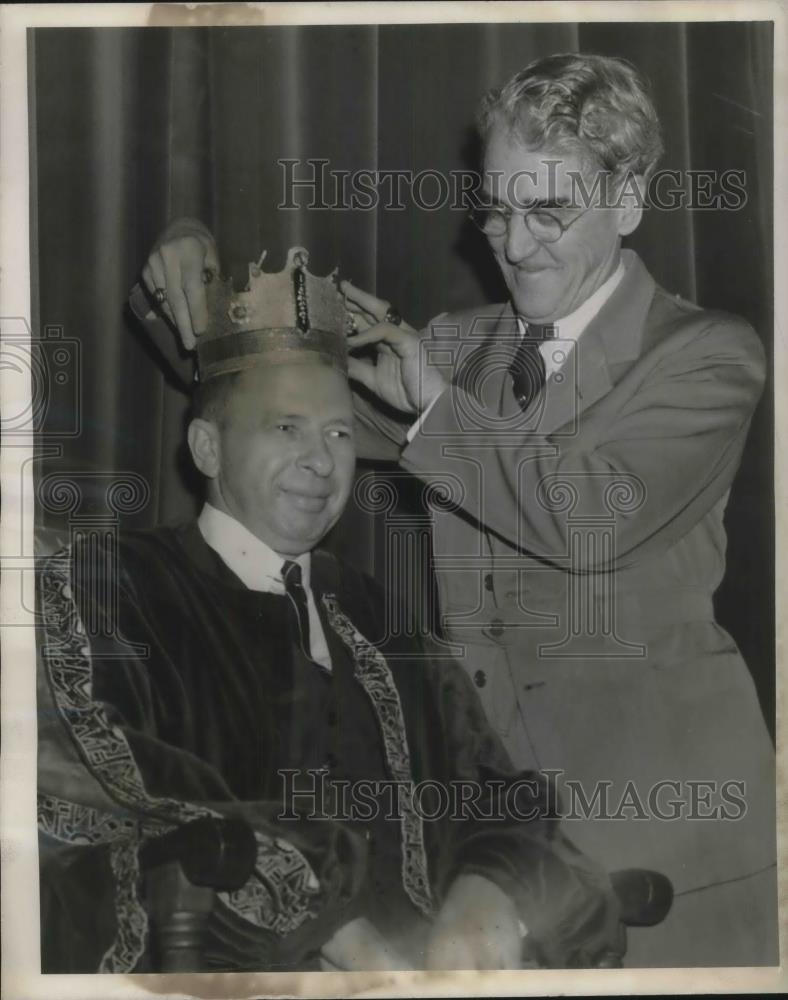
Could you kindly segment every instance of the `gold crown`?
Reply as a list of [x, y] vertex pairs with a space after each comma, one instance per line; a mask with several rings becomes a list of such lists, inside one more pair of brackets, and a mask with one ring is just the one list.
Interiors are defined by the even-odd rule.
[[246, 290], [235, 292], [231, 279], [223, 279], [209, 270], [204, 273], [208, 310], [207, 332], [197, 338], [197, 354], [201, 382], [218, 375], [241, 371], [254, 366], [287, 363], [324, 363], [347, 373], [347, 334], [352, 327], [352, 321], [336, 282], [337, 270], [324, 278], [316, 277], [307, 270], [309, 253], [299, 246], [289, 249], [285, 268], [277, 273], [262, 272], [265, 251], [257, 263], [249, 265], [249, 281]]

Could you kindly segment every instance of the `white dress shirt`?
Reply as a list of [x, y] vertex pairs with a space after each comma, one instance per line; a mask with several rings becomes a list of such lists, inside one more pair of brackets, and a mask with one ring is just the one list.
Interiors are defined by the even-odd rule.
[[[607, 280], [573, 312], [551, 324], [555, 329], [555, 337], [564, 343], [557, 346], [549, 339], [542, 342], [539, 349], [545, 362], [546, 375], [548, 379], [553, 374], [565, 365], [574, 347], [581, 335], [615, 290], [625, 273], [624, 263], [620, 259], [617, 268]], [[518, 316], [518, 325], [521, 337], [525, 334], [526, 321]]]
[[[581, 335], [611, 296], [622, 279], [625, 272], [623, 261], [619, 258], [618, 266], [611, 276], [573, 312], [551, 324], [555, 329], [555, 338], [544, 340], [539, 349], [544, 359], [547, 379], [564, 366]], [[408, 443], [412, 440], [440, 396], [436, 396], [409, 430], [407, 436]], [[517, 317], [520, 336], [524, 336], [526, 323], [521, 317]], [[556, 344], [554, 339], [562, 341]]]
[[302, 572], [302, 584], [306, 593], [309, 621], [311, 658], [330, 672], [332, 666], [325, 635], [310, 584], [311, 568], [311, 556], [309, 552], [297, 557], [284, 557], [278, 554], [233, 517], [206, 502], [198, 519], [198, 527], [205, 541], [249, 589], [260, 592], [284, 595], [286, 591], [281, 570], [286, 559], [298, 563]]

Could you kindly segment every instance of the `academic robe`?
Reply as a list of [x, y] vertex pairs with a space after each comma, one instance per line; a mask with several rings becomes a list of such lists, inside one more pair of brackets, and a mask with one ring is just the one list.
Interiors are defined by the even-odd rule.
[[[386, 642], [384, 601], [371, 583], [322, 552], [313, 554], [312, 583], [331, 654], [332, 672], [295, 659], [285, 597], [249, 590], [225, 565], [193, 524], [98, 540], [86, 538], [44, 562], [39, 572], [39, 819], [41, 835], [42, 951], [44, 972], [151, 971], [151, 943], [138, 866], [141, 847], [179, 824], [204, 815], [243, 815], [255, 828], [258, 852], [255, 874], [240, 891], [221, 894], [212, 922], [239, 929], [245, 948], [226, 947], [219, 932], [206, 947], [205, 962], [212, 969], [312, 969], [320, 946], [345, 922], [364, 915], [393, 939], [409, 927], [427, 925], [458, 873], [481, 873], [514, 898], [523, 924], [546, 965], [589, 965], [600, 953], [624, 950], [607, 874], [573, 848], [559, 831], [544, 781], [514, 771], [462, 669], [430, 660], [429, 649], [411, 641]], [[476, 811], [459, 823], [445, 810], [431, 820], [405, 796], [394, 816], [338, 815], [328, 807], [307, 819], [316, 799], [286, 799], [278, 770], [295, 769], [300, 792], [314, 788], [307, 767], [338, 780], [452, 784], [474, 781], [481, 792]], [[516, 788], [519, 814], [494, 807]], [[299, 818], [281, 818], [289, 804]]]

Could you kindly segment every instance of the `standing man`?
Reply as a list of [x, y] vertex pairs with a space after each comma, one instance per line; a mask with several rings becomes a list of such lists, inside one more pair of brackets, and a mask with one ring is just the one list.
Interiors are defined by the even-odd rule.
[[[356, 316], [355, 348], [377, 348], [376, 358], [352, 358], [350, 374], [366, 390], [356, 397], [357, 418], [400, 452], [400, 465], [426, 481], [445, 484], [455, 504], [434, 514], [434, 550], [444, 632], [459, 647], [490, 718], [518, 765], [546, 770], [564, 793], [570, 836], [610, 868], [643, 866], [667, 873], [677, 892], [672, 913], [660, 928], [630, 934], [629, 965], [770, 965], [777, 961], [773, 751], [748, 670], [732, 638], [715, 622], [712, 597], [725, 571], [724, 509], [764, 380], [764, 355], [756, 334], [739, 318], [701, 309], [659, 288], [640, 259], [620, 244], [641, 222], [642, 194], [662, 150], [657, 116], [642, 80], [622, 59], [564, 54], [535, 62], [483, 101], [479, 122], [483, 147], [483, 206], [473, 212], [507, 283], [509, 302], [437, 318], [419, 335], [388, 304], [346, 283], [343, 289]], [[199, 274], [215, 250], [208, 234], [184, 229], [168, 233], [143, 272], [150, 292], [162, 286], [185, 343], [201, 322]]]

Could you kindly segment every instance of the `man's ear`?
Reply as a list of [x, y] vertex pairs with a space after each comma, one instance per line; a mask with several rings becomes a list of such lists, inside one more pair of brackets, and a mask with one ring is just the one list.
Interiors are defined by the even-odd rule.
[[641, 222], [646, 191], [646, 182], [642, 175], [628, 173], [619, 192], [616, 203], [619, 214], [619, 220], [618, 231], [620, 236], [626, 236], [632, 233]]
[[219, 431], [217, 425], [211, 421], [200, 418], [194, 418], [189, 425], [187, 439], [194, 463], [199, 471], [209, 479], [214, 479], [219, 475], [221, 463], [221, 445]]

